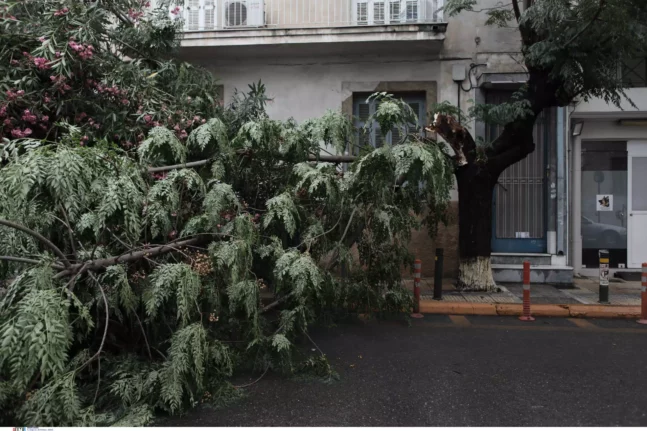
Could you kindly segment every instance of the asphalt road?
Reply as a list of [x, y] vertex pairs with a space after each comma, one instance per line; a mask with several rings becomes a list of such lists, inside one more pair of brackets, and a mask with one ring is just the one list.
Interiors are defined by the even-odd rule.
[[519, 322], [515, 317], [493, 317], [427, 316], [408, 327], [400, 323], [363, 323], [313, 331], [313, 338], [330, 359], [341, 377], [337, 383], [302, 382], [269, 375], [250, 388], [246, 398], [227, 408], [201, 408], [183, 417], [168, 421], [165, 426], [618, 426], [647, 426], [647, 328], [632, 321], [618, 321], [567, 319], [540, 319], [532, 323]]

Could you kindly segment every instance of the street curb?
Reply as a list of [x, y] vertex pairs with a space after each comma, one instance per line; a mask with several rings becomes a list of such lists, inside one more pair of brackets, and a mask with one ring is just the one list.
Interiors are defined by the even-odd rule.
[[[641, 317], [640, 306], [587, 305], [583, 304], [539, 304], [531, 306], [531, 315], [539, 317], [562, 317], [585, 318], [628, 319], [636, 319]], [[426, 300], [420, 300], [420, 313], [427, 314], [462, 315], [519, 316], [523, 314], [522, 304], [492, 304], [457, 302], [449, 302]]]

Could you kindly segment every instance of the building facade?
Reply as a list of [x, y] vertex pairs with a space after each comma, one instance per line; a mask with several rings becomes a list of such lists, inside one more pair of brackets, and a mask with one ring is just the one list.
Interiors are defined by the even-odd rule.
[[[262, 80], [273, 100], [268, 109], [271, 118], [304, 120], [323, 115], [327, 109], [342, 110], [360, 125], [373, 109], [365, 98], [375, 91], [387, 91], [402, 97], [419, 113], [420, 126], [429, 123], [428, 110], [435, 102], [448, 101], [466, 110], [472, 102], [502, 103], [527, 79], [519, 62], [519, 36], [516, 30], [486, 26], [484, 13], [467, 13], [451, 18], [442, 15], [443, 0], [187, 0], [183, 9], [185, 28], [180, 57], [208, 68], [222, 81], [224, 98], [230, 98], [235, 89], [245, 90], [248, 84]], [[628, 92], [640, 109], [615, 110], [598, 99], [544, 112], [535, 127], [536, 152], [502, 174], [493, 196], [492, 261], [496, 281], [521, 281], [521, 261], [529, 259], [533, 263], [532, 281], [570, 284], [575, 273], [591, 269], [599, 247], [610, 248], [613, 264], [630, 268], [647, 259], [645, 247], [647, 236], [647, 204], [640, 180], [647, 180], [647, 90], [642, 82], [635, 83], [644, 86]], [[425, 231], [414, 234], [411, 251], [423, 260], [423, 275], [432, 276], [435, 247], [445, 248], [445, 276], [456, 276], [458, 258], [457, 193], [453, 193], [453, 223], [441, 229], [438, 238], [431, 241]], [[470, 124], [474, 134], [487, 140], [497, 135], [498, 129], [484, 124]], [[393, 139], [390, 133], [368, 137], [375, 146]], [[612, 203], [598, 209], [595, 202], [607, 194]], [[480, 9], [497, 5], [497, 0], [479, 2]], [[644, 78], [644, 62], [637, 67]]]
[[571, 191], [572, 264], [576, 273], [587, 275], [595, 274], [597, 270], [598, 249], [609, 249], [610, 272], [637, 272], [647, 259], [647, 59], [638, 59], [621, 66], [621, 75], [627, 86], [626, 93], [635, 106], [624, 100], [620, 109], [601, 100], [578, 101], [569, 110], [568, 115]]

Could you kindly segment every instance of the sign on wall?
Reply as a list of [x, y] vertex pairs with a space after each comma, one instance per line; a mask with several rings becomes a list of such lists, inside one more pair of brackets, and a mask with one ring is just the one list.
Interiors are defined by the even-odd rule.
[[605, 194], [603, 195], [596, 195], [596, 211], [613, 211], [613, 195]]

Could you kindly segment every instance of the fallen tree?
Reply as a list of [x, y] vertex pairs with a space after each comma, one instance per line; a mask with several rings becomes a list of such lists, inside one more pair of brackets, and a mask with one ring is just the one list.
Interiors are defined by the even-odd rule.
[[[176, 414], [200, 402], [222, 401], [238, 393], [230, 379], [237, 370], [332, 373], [324, 357], [301, 358], [293, 342], [315, 321], [335, 313], [402, 313], [411, 310], [411, 295], [401, 284], [401, 269], [413, 262], [406, 246], [412, 230], [421, 226], [421, 216], [432, 227], [445, 215], [452, 181], [453, 163], [440, 144], [403, 131], [412, 123], [407, 105], [386, 95], [379, 95], [384, 111], [378, 110], [372, 120], [403, 129], [400, 145], [358, 149], [358, 156], [318, 156], [323, 150], [343, 153], [353, 145], [355, 132], [348, 119], [334, 112], [301, 124], [273, 121], [261, 109], [235, 114], [240, 123], [236, 130], [228, 123], [237, 107], [265, 100], [261, 86], [194, 130], [184, 141], [164, 127], [153, 128], [134, 155], [107, 142], [81, 146], [79, 133], [73, 130], [58, 141], [14, 140], [0, 172], [0, 279], [11, 280], [0, 300], [0, 408], [6, 422], [51, 425], [140, 425], [148, 422], [158, 410]], [[273, 292], [273, 303], [263, 303], [262, 296]], [[345, 169], [337, 163], [356, 160]]]

